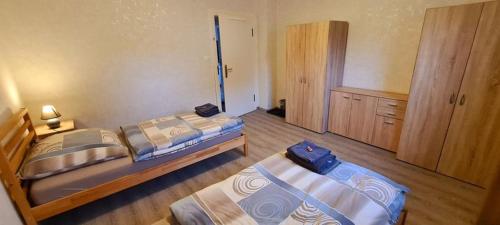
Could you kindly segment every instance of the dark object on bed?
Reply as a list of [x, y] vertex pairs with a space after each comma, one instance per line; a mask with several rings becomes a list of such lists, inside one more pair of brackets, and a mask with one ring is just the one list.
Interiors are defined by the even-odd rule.
[[293, 161], [303, 167], [320, 174], [326, 174], [338, 165], [339, 163], [336, 159], [335, 155], [330, 154], [330, 150], [317, 145], [311, 142], [307, 141], [303, 141], [287, 148], [286, 156]]
[[218, 107], [210, 103], [208, 103], [203, 105], [195, 107], [195, 112], [199, 115], [203, 117], [209, 117], [217, 114], [220, 113]]
[[287, 152], [286, 154], [287, 158], [288, 158], [297, 164], [316, 173], [323, 175], [326, 174], [331, 171], [337, 166], [341, 163], [340, 162], [336, 160], [334, 156], [332, 155], [328, 155], [322, 158], [315, 164], [308, 163], [294, 155]]

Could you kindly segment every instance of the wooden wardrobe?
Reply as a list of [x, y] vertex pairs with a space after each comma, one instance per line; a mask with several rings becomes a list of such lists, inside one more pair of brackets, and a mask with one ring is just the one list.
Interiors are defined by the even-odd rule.
[[321, 22], [288, 26], [286, 36], [286, 122], [317, 132], [322, 133], [327, 130], [330, 88], [341, 85], [343, 76], [345, 52], [347, 40], [348, 26], [348, 22], [336, 21]]
[[432, 9], [428, 9], [426, 13], [419, 50], [410, 91], [409, 100], [397, 155], [398, 159], [484, 187], [490, 183], [500, 163], [500, 3], [490, 2]]

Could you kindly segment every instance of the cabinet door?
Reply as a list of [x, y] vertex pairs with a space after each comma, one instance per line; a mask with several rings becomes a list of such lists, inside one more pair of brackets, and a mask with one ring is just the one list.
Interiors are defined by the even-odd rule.
[[349, 122], [348, 137], [357, 140], [367, 143], [371, 142], [373, 132], [373, 128], [375, 120], [378, 98], [364, 95], [353, 94], [352, 99], [351, 106], [351, 110]]
[[391, 151], [396, 152], [399, 143], [402, 126], [403, 123], [402, 120], [381, 116], [376, 116], [375, 123], [373, 131], [373, 136], [371, 144]]
[[305, 79], [304, 74], [305, 44], [305, 25], [293, 25], [288, 27], [286, 35], [286, 112], [286, 122], [300, 126], [302, 126], [304, 87], [303, 83]]
[[420, 44], [409, 96], [409, 101], [405, 117], [400, 144], [397, 154], [398, 159], [432, 170], [436, 169], [451, 118], [456, 99], [464, 73], [483, 5], [483, 3], [449, 7], [436, 8], [427, 10], [424, 22]]
[[325, 132], [327, 127], [328, 98], [327, 85], [328, 81], [326, 72], [328, 44], [329, 22], [316, 23], [306, 24], [305, 73], [303, 112], [303, 127], [321, 133]]
[[497, 1], [484, 3], [485, 4], [468, 64], [450, 126], [438, 167], [438, 172], [485, 187], [490, 183], [498, 167], [500, 160], [500, 36], [500, 5]]
[[351, 108], [351, 102], [352, 94], [342, 92], [332, 91], [331, 94], [330, 99], [329, 122], [329, 131], [340, 135], [347, 136], [348, 134], [349, 120]]

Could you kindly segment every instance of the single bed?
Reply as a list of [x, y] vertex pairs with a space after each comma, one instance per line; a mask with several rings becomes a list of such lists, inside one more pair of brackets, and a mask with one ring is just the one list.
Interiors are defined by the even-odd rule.
[[77, 192], [85, 190], [116, 179], [124, 176], [129, 175], [143, 171], [147, 169], [162, 165], [182, 157], [193, 154], [199, 151], [210, 147], [219, 144], [232, 140], [241, 136], [241, 131], [235, 131], [188, 147], [182, 151], [175, 152], [175, 153], [149, 160], [134, 162], [132, 155], [125, 157], [100, 163], [94, 165], [81, 168], [42, 179], [38, 180], [34, 180], [31, 184], [29, 193], [31, 201], [36, 205], [44, 204], [54, 200], [59, 199]]
[[[213, 156], [243, 146], [243, 154], [247, 156], [247, 139], [240, 129], [221, 129], [216, 134], [173, 150], [169, 149], [165, 154], [160, 154], [140, 162], [134, 161], [134, 153], [126, 153], [114, 158], [105, 158], [109, 161], [97, 161], [91, 165], [82, 164], [77, 168], [65, 169], [66, 164], [88, 158], [103, 159], [110, 154], [126, 147], [111, 144], [116, 137], [104, 131], [88, 130], [80, 132], [86, 134], [75, 139], [74, 134], [66, 134], [63, 145], [70, 142], [75, 143], [94, 138], [95, 134], [102, 136], [102, 146], [98, 148], [92, 148], [92, 152], [75, 151], [80, 157], [66, 157], [67, 152], [63, 154], [64, 158], [59, 155], [54, 156], [53, 152], [41, 152], [51, 156], [49, 163], [40, 163], [36, 157], [32, 158], [32, 152], [37, 152], [39, 143], [31, 149], [30, 148], [37, 138], [29, 115], [26, 109], [23, 109], [0, 126], [0, 175], [12, 200], [16, 205], [26, 224], [35, 224], [39, 221], [61, 213], [147, 181]], [[56, 167], [52, 164], [62, 164], [64, 171], [60, 171], [56, 174], [48, 174], [43, 170], [38, 174], [31, 174], [47, 167]], [[35, 169], [29, 170], [20, 170], [26, 166], [27, 162], [33, 163]], [[22, 180], [26, 174], [32, 175], [33, 180]], [[155, 145], [153, 151], [160, 151], [165, 149]], [[47, 143], [55, 140], [60, 137], [55, 137]]]
[[337, 224], [348, 225], [352, 224], [375, 225], [402, 223], [406, 214], [402, 213], [405, 201], [405, 194], [409, 189], [379, 174], [349, 162], [343, 161], [332, 171], [324, 175], [317, 174], [302, 167], [287, 158], [284, 153], [278, 153], [245, 169], [223, 181], [201, 190], [172, 204], [170, 208], [177, 221], [182, 225], [195, 224]]

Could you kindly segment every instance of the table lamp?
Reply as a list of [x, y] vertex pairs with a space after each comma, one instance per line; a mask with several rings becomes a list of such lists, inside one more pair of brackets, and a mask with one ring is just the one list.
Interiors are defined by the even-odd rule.
[[61, 117], [61, 114], [57, 112], [53, 105], [45, 105], [42, 108], [41, 120], [47, 120], [47, 126], [51, 129], [55, 129], [60, 127], [60, 122], [59, 117]]

